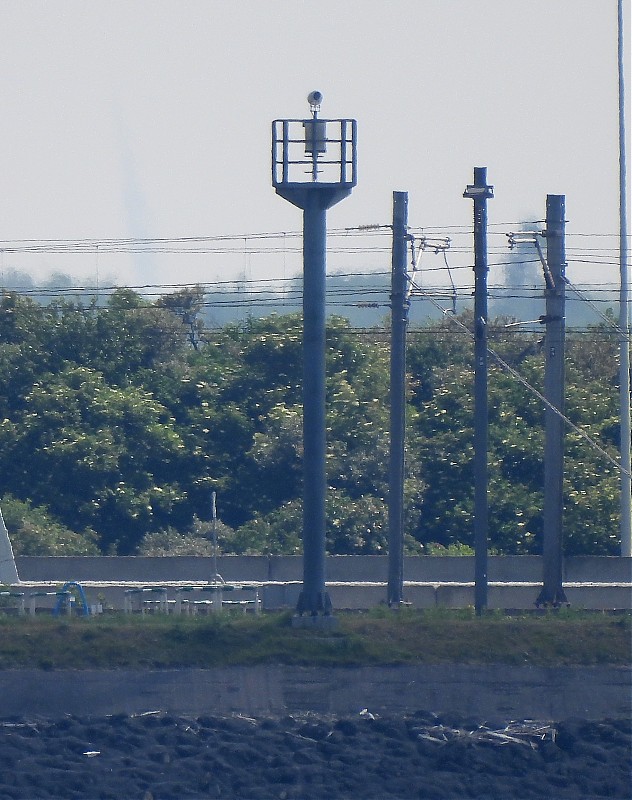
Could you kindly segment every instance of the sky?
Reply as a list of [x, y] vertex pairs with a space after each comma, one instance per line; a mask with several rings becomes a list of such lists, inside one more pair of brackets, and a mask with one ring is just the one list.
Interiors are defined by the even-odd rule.
[[[318, 89], [324, 96], [320, 116], [358, 120], [358, 183], [351, 196], [329, 211], [329, 270], [390, 268], [387, 233], [372, 238], [342, 234], [345, 229], [391, 222], [393, 191], [408, 191], [410, 227], [454, 238], [454, 263], [470, 264], [472, 202], [462, 196], [476, 166], [485, 166], [496, 193], [488, 208], [496, 249], [519, 222], [543, 220], [547, 193], [566, 195], [570, 277], [582, 283], [617, 281], [618, 183], [617, 0], [207, 0], [0, 0], [0, 270], [23, 270], [42, 280], [56, 272], [72, 275], [81, 284], [159, 285], [284, 277], [300, 271], [301, 211], [275, 195], [270, 178], [271, 120], [309, 117], [307, 93]], [[199, 252], [110, 253], [106, 239], [208, 237]], [[39, 240], [37, 252], [24, 252], [24, 240]], [[42, 247], [41, 240], [58, 240], [58, 245]], [[280, 236], [255, 240], [262, 233]], [[171, 243], [171, 250], [192, 248]]]

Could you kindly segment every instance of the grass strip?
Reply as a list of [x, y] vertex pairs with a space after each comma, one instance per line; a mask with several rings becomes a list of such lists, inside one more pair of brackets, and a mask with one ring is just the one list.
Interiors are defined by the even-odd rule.
[[0, 669], [31, 667], [47, 669], [220, 667], [233, 665], [290, 664], [341, 666], [451, 663], [550, 666], [573, 665], [627, 665], [631, 664], [632, 618], [629, 614], [613, 615], [565, 610], [539, 615], [512, 616], [492, 613], [479, 618], [469, 611], [418, 611], [410, 609], [391, 611], [380, 609], [364, 613], [337, 613], [338, 627], [334, 630], [292, 628], [290, 614], [236, 615], [229, 613], [193, 618], [152, 615], [145, 616], [116, 614], [87, 618], [62, 618], [49, 616], [0, 618]]

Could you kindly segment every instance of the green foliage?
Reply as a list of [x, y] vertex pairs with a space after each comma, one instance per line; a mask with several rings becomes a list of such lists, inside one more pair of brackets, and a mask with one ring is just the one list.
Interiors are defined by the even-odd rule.
[[[302, 514], [302, 323], [300, 315], [276, 316], [228, 324], [215, 333], [201, 327], [202, 287], [192, 287], [149, 302], [128, 288], [115, 291], [103, 306], [81, 296], [45, 306], [11, 291], [0, 297], [0, 481], [3, 491], [56, 520], [63, 529], [94, 545], [93, 530], [104, 553], [207, 553], [211, 491], [217, 492], [222, 553], [300, 553]], [[405, 550], [411, 553], [469, 553], [473, 546], [473, 350], [469, 336], [447, 319], [410, 331], [405, 494]], [[382, 332], [358, 334], [345, 319], [331, 317], [327, 328], [327, 548], [330, 553], [385, 553], [388, 541], [389, 345]], [[501, 554], [541, 552], [543, 485], [543, 410], [541, 402], [490, 358], [489, 383], [489, 545]], [[573, 431], [567, 431], [565, 454], [565, 551], [569, 554], [614, 554], [618, 552], [618, 478], [615, 468]], [[566, 410], [571, 419], [616, 458], [618, 445], [617, 341], [605, 324], [568, 338]], [[489, 325], [490, 345], [534, 386], [543, 389], [543, 359], [538, 338], [522, 334], [503, 319]], [[459, 317], [459, 323], [471, 328], [471, 311]]]
[[[409, 452], [417, 461], [419, 473], [426, 484], [418, 526], [407, 529], [420, 543], [473, 546], [473, 371], [471, 341], [462, 333], [444, 323], [412, 333], [410, 347], [411, 405], [415, 413], [409, 416]], [[489, 379], [489, 534], [491, 547], [501, 554], [541, 553], [544, 468], [544, 407], [538, 399], [490, 358]], [[565, 455], [565, 552], [569, 555], [583, 554], [618, 554], [618, 483], [616, 470], [579, 435], [567, 429]], [[617, 392], [612, 379], [616, 371], [616, 340], [600, 326], [594, 332], [569, 339], [566, 383], [567, 415], [616, 458], [618, 426]], [[536, 389], [543, 391], [543, 359], [536, 339], [507, 333], [501, 321], [489, 327], [490, 345]], [[465, 325], [472, 325], [467, 313], [460, 318]]]
[[27, 502], [20, 501], [9, 495], [4, 495], [1, 505], [3, 517], [9, 532], [14, 555], [19, 556], [85, 556], [98, 554], [97, 537], [93, 531], [87, 530], [77, 533], [54, 521], [46, 510], [40, 507], [33, 507]]
[[327, 666], [464, 663], [526, 665], [546, 667], [566, 665], [630, 665], [630, 617], [618, 620], [603, 614], [509, 617], [494, 614], [476, 618], [471, 610], [439, 609], [421, 612], [410, 609], [392, 610], [385, 606], [363, 614], [339, 613], [339, 627], [324, 638], [307, 629], [292, 628], [289, 614], [233, 615], [228, 612], [192, 618], [175, 618], [170, 615], [115, 615], [67, 620], [39, 617], [26, 623], [15, 617], [0, 615], [0, 669], [38, 666], [49, 669], [184, 668], [204, 668], [245, 664], [303, 664]]
[[133, 387], [120, 388], [106, 384], [103, 376], [86, 368], [70, 367], [57, 375], [44, 375], [25, 397], [25, 410], [0, 424], [0, 466], [5, 476], [4, 484], [18, 496], [28, 497], [38, 504], [46, 506], [69, 527], [94, 527], [100, 532], [104, 546], [116, 543], [124, 552], [141, 532], [165, 522], [176, 510], [184, 495], [179, 483], [178, 466], [184, 446], [167, 411], [147, 393]]
[[430, 556], [470, 556], [474, 555], [474, 549], [468, 545], [457, 543], [448, 545], [447, 547], [434, 542], [429, 542], [424, 546], [423, 553]]
[[198, 285], [177, 291], [159, 298], [156, 305], [167, 309], [179, 318], [186, 332], [187, 339], [194, 349], [198, 350], [204, 337], [204, 327], [200, 315], [203, 307], [204, 295], [203, 287]]
[[[190, 528], [183, 532], [177, 530], [171, 527], [145, 535], [138, 546], [138, 555], [145, 556], [213, 556], [215, 552], [215, 544], [212, 523], [206, 523], [195, 517]], [[215, 523], [215, 534], [218, 544], [217, 552], [220, 552], [219, 544], [230, 540], [233, 533], [229, 527], [217, 519]], [[222, 552], [226, 552], [226, 548], [222, 548]]]
[[249, 521], [237, 529], [233, 535], [222, 537], [221, 542], [222, 550], [227, 553], [244, 554], [254, 554], [261, 553], [273, 555], [295, 555], [302, 552], [300, 536], [302, 525], [301, 501], [295, 500], [283, 505], [266, 515], [262, 516], [256, 515]]

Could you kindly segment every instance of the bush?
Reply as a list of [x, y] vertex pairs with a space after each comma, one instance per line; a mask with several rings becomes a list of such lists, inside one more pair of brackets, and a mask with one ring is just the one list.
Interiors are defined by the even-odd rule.
[[28, 501], [21, 501], [6, 495], [2, 502], [2, 512], [15, 556], [75, 556], [100, 555], [95, 531], [87, 530], [80, 533], [70, 530], [54, 520], [44, 508], [31, 506]]
[[[181, 532], [172, 527], [144, 535], [138, 548], [138, 554], [142, 556], [212, 556], [214, 552], [213, 530], [211, 522], [202, 522], [196, 516], [189, 531]], [[224, 550], [222, 543], [233, 535], [232, 529], [218, 520], [216, 524], [216, 531], [218, 543], [218, 553]]]

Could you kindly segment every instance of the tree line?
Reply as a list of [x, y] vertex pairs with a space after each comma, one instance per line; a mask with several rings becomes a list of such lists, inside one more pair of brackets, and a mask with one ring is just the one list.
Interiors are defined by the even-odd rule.
[[[17, 554], [206, 554], [211, 552], [211, 493], [216, 492], [219, 517], [215, 530], [224, 553], [300, 553], [302, 474], [302, 322], [299, 314], [250, 318], [210, 330], [203, 325], [203, 288], [193, 287], [151, 301], [128, 289], [118, 289], [104, 301], [59, 300], [45, 304], [16, 292], [3, 292], [0, 308], [0, 499], [14, 547]], [[448, 317], [410, 330], [408, 342], [405, 547], [408, 553], [469, 553], [473, 545], [473, 346], [467, 334]], [[342, 317], [330, 317], [327, 328], [327, 548], [333, 554], [375, 554], [387, 551], [389, 341], [385, 328], [356, 329]], [[493, 552], [511, 554], [540, 553], [542, 534], [544, 408], [535, 395], [491, 359], [489, 379], [489, 539]], [[572, 429], [567, 430], [565, 452], [565, 551], [569, 554], [618, 554], [618, 470]], [[618, 446], [617, 338], [604, 323], [568, 338], [566, 415], [616, 458]], [[490, 324], [489, 344], [535, 388], [543, 388], [542, 333], [521, 333], [503, 317]], [[471, 327], [471, 312], [463, 312], [459, 322]]]

